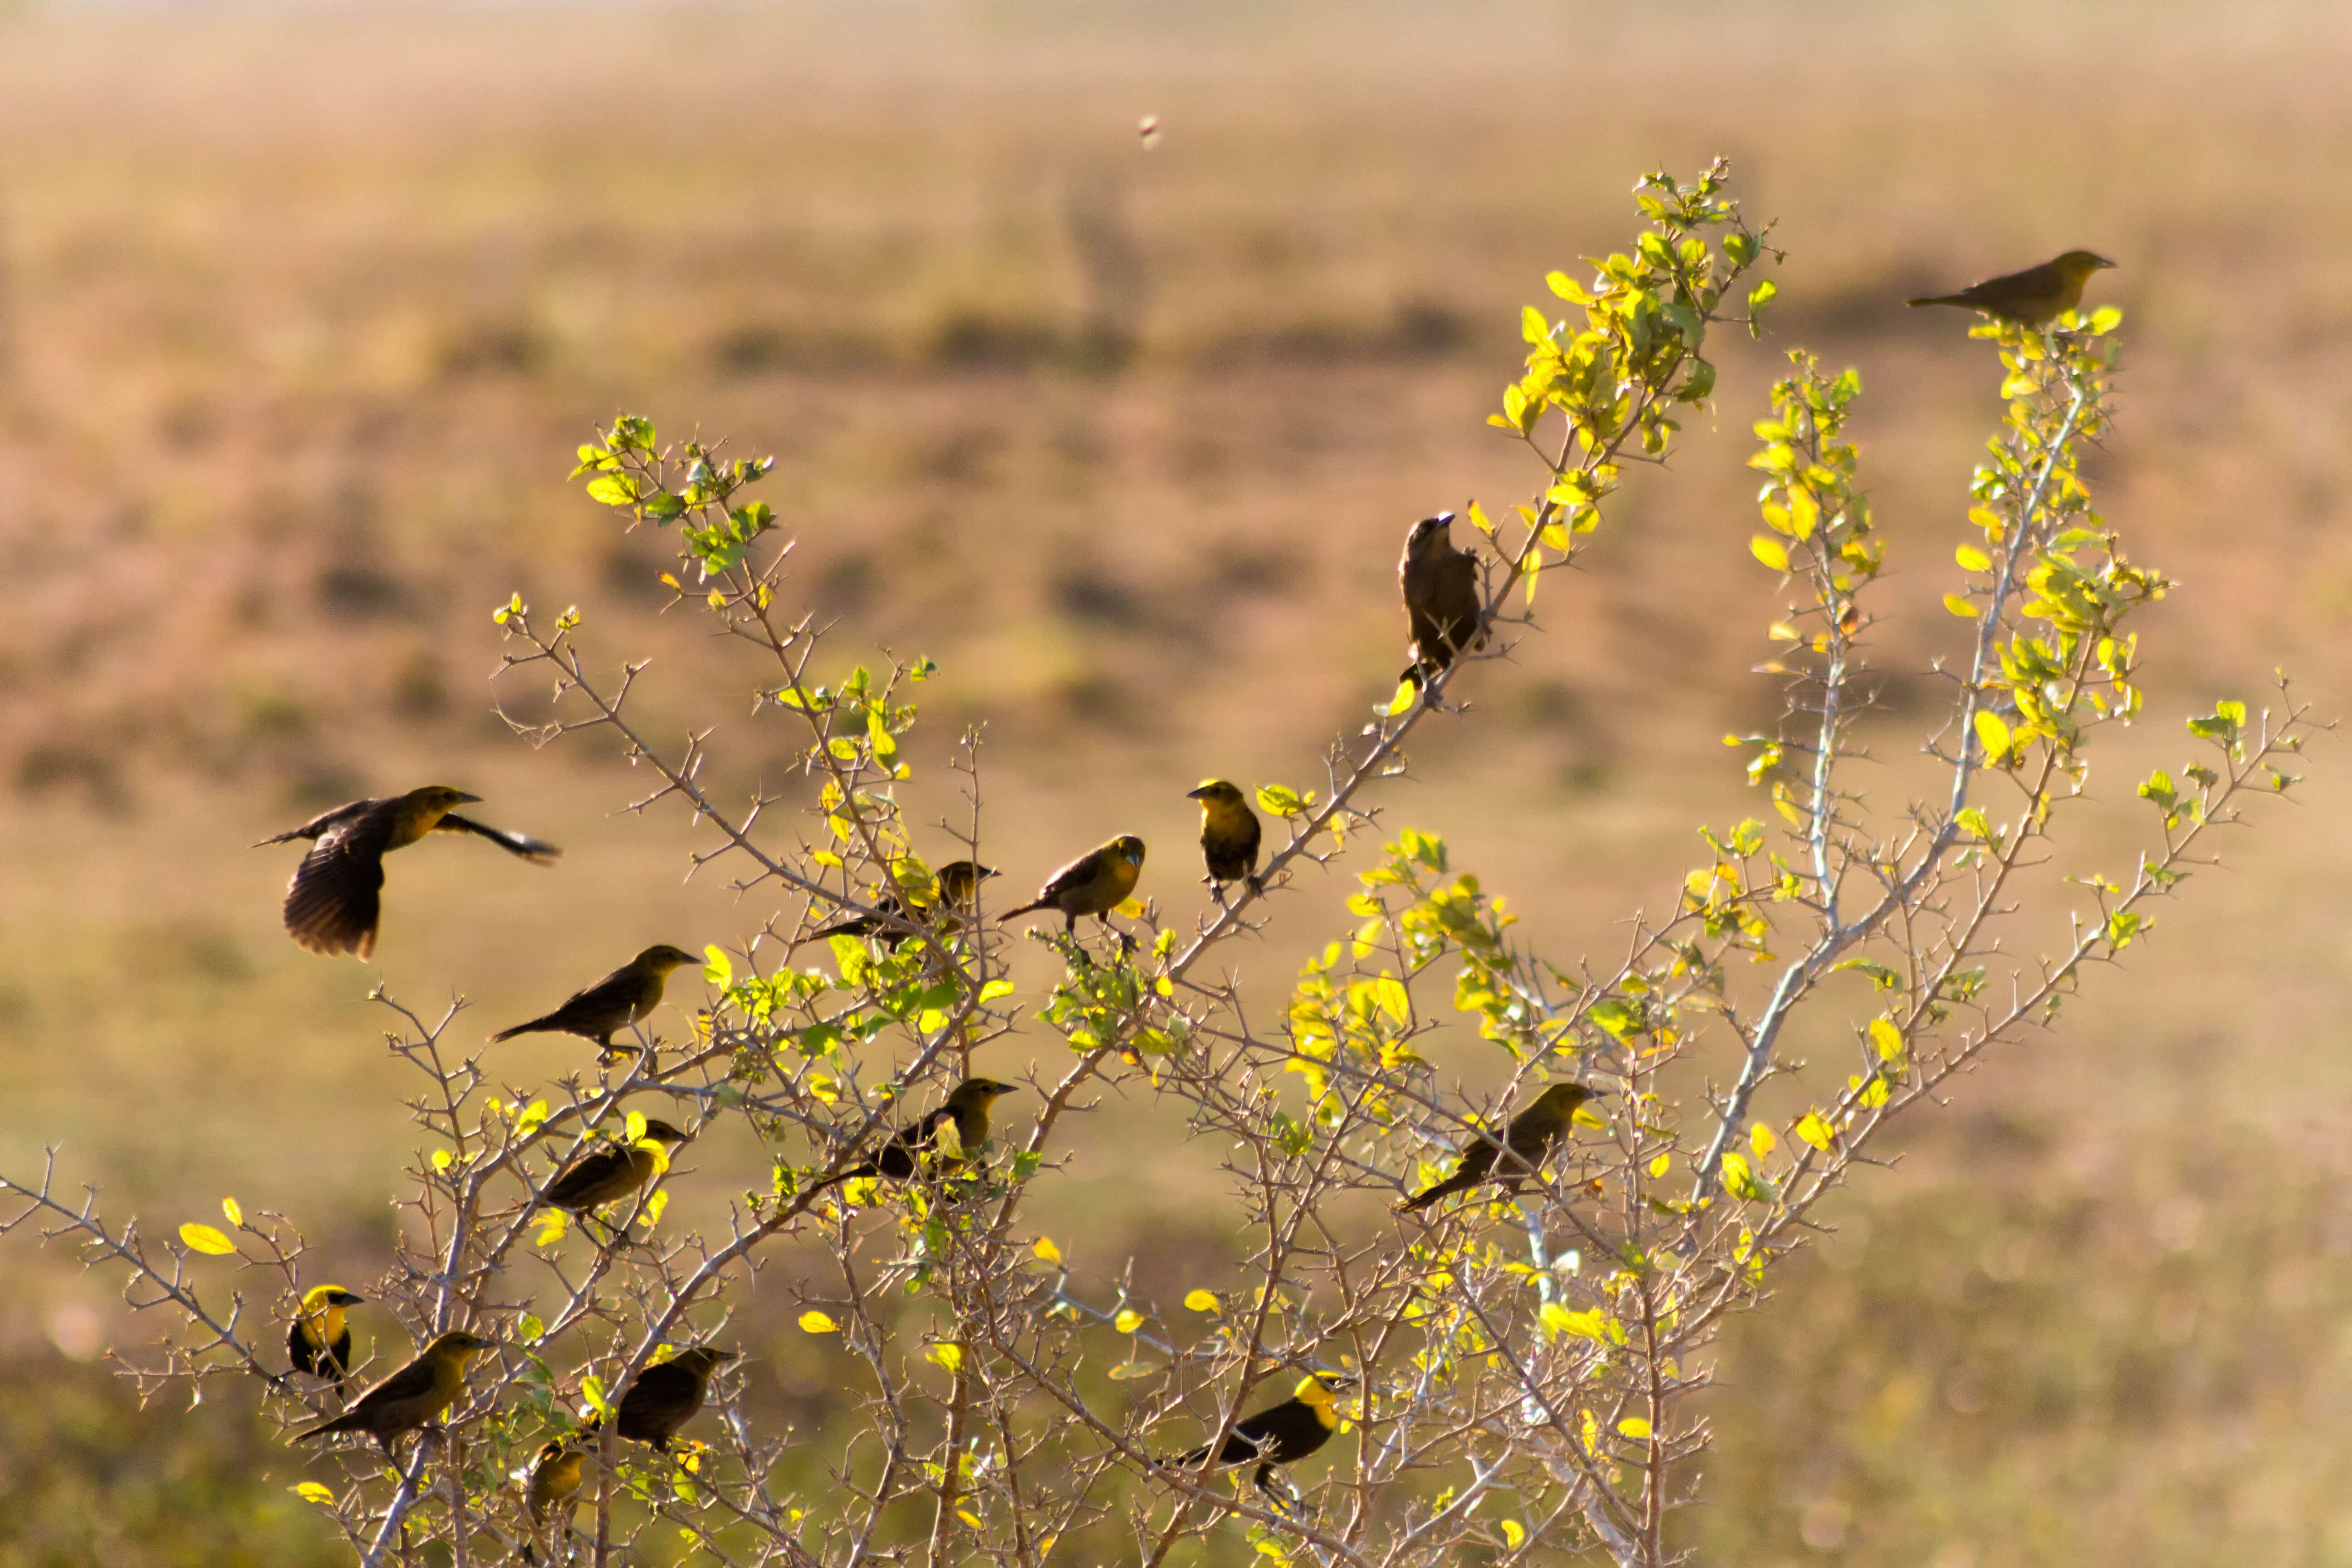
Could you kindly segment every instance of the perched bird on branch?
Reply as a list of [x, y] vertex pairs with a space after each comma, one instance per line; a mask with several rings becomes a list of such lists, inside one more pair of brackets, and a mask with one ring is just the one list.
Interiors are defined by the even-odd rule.
[[1485, 647], [1488, 637], [1480, 626], [1480, 584], [1475, 555], [1454, 548], [1449, 532], [1454, 513], [1448, 512], [1420, 520], [1409, 532], [1398, 572], [1407, 615], [1413, 662], [1399, 678], [1421, 687], [1448, 668], [1465, 647]]
[[640, 1191], [652, 1178], [660, 1162], [645, 1142], [659, 1143], [665, 1151], [688, 1141], [688, 1135], [664, 1121], [646, 1119], [643, 1141], [614, 1144], [582, 1155], [562, 1170], [549, 1184], [541, 1196], [551, 1206], [582, 1215]]
[[642, 951], [633, 960], [569, 998], [553, 1012], [488, 1037], [492, 1044], [533, 1032], [562, 1032], [593, 1040], [607, 1058], [616, 1053], [611, 1038], [616, 1032], [648, 1016], [663, 999], [667, 979], [676, 969], [700, 962], [693, 955], [675, 946], [657, 944]]
[[475, 1354], [492, 1346], [492, 1341], [463, 1330], [447, 1331], [435, 1338], [415, 1360], [367, 1391], [343, 1414], [297, 1434], [296, 1443], [342, 1432], [359, 1432], [373, 1437], [390, 1459], [395, 1437], [425, 1426], [440, 1415], [461, 1394], [467, 1364]]
[[[1339, 1416], [1334, 1406], [1334, 1392], [1354, 1384], [1353, 1377], [1324, 1373], [1307, 1376], [1297, 1385], [1292, 1398], [1236, 1422], [1214, 1452], [1213, 1468], [1220, 1470], [1255, 1464], [1253, 1484], [1281, 1508], [1285, 1501], [1273, 1487], [1276, 1468], [1308, 1457], [1322, 1447], [1338, 1426]], [[1212, 1462], [1212, 1447], [1206, 1446], [1168, 1462], [1188, 1468]]]
[[813, 933], [813, 939], [844, 935], [863, 938], [878, 934], [885, 945], [894, 950], [913, 936], [912, 929], [943, 913], [965, 913], [974, 909], [980, 882], [998, 874], [994, 869], [967, 859], [950, 862], [939, 868], [935, 874], [942, 907], [936, 912], [927, 906], [915, 906], [916, 912], [909, 913], [909, 902], [896, 891], [883, 891], [872, 900], [877, 915], [852, 917], [828, 925]]
[[539, 1452], [530, 1477], [528, 1496], [530, 1538], [524, 1542], [520, 1554], [525, 1563], [539, 1563], [538, 1551], [546, 1545], [545, 1531], [551, 1516], [568, 1513], [582, 1486], [583, 1452], [572, 1440], [560, 1439], [547, 1442]]
[[1990, 317], [2038, 327], [2079, 306], [2087, 279], [2096, 270], [2114, 268], [2118, 264], [2087, 250], [2073, 250], [2038, 266], [1979, 282], [1954, 294], [1908, 299], [1908, 306], [1949, 305], [1978, 310]]
[[1548, 1088], [1525, 1110], [1510, 1120], [1498, 1142], [1491, 1132], [1480, 1131], [1464, 1151], [1451, 1175], [1393, 1206], [1396, 1213], [1417, 1212], [1454, 1193], [1465, 1191], [1491, 1179], [1500, 1183], [1506, 1194], [1514, 1196], [1564, 1138], [1578, 1109], [1602, 1093], [1578, 1084], [1558, 1084]]
[[347, 1309], [365, 1299], [337, 1285], [328, 1284], [312, 1288], [305, 1293], [288, 1333], [289, 1360], [295, 1370], [331, 1381], [340, 1394], [344, 1391], [351, 1365], [352, 1335], [345, 1321]]
[[908, 1123], [887, 1142], [877, 1156], [822, 1183], [816, 1191], [851, 1179], [877, 1177], [903, 1182], [915, 1174], [922, 1156], [936, 1155], [943, 1166], [954, 1165], [989, 1141], [991, 1110], [997, 1100], [1016, 1091], [1019, 1086], [976, 1076], [960, 1082], [939, 1108]]
[[1226, 780], [1211, 780], [1188, 792], [1188, 797], [1201, 802], [1202, 814], [1202, 844], [1209, 879], [1213, 886], [1237, 881], [1246, 882], [1253, 892], [1264, 890], [1255, 874], [1262, 841], [1262, 826], [1240, 788]]
[[[621, 1400], [614, 1426], [622, 1437], [649, 1444], [658, 1451], [667, 1452], [669, 1441], [704, 1403], [708, 1384], [719, 1366], [738, 1357], [738, 1352], [698, 1346], [679, 1352], [670, 1360], [644, 1368]], [[601, 1425], [601, 1420], [590, 1424], [592, 1432]]]
[[[1103, 920], [1108, 928], [1108, 915], [1129, 898], [1137, 883], [1145, 857], [1145, 844], [1139, 837], [1130, 835], [1118, 837], [1052, 873], [1034, 901], [1005, 912], [1008, 920], [1052, 907], [1066, 916], [1066, 935], [1074, 936], [1077, 918], [1090, 915]], [[1129, 940], [1111, 928], [1125, 945]]]
[[476, 834], [535, 864], [550, 864], [561, 852], [557, 847], [524, 835], [491, 827], [454, 814], [456, 805], [479, 801], [478, 796], [444, 785], [427, 785], [396, 797], [361, 800], [336, 807], [299, 826], [261, 841], [256, 847], [303, 839], [316, 841], [293, 875], [282, 911], [285, 927], [299, 946], [321, 954], [352, 953], [363, 959], [372, 955], [380, 919], [383, 856], [436, 832]]

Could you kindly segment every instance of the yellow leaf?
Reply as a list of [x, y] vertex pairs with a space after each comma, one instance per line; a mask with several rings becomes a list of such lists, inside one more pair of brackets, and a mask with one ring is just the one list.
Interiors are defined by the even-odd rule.
[[1411, 1011], [1410, 996], [1402, 983], [1393, 975], [1383, 973], [1372, 982], [1372, 994], [1378, 1005], [1399, 1024], [1407, 1023]]
[[1750, 543], [1751, 554], [1763, 564], [1776, 571], [1786, 572], [1789, 568], [1788, 552], [1780, 541], [1767, 534], [1752, 537]]
[[1989, 570], [1991, 564], [1990, 557], [1984, 552], [1970, 545], [1961, 544], [1955, 549], [1955, 561], [1967, 571], [1976, 572]]
[[960, 1509], [956, 1510], [958, 1519], [975, 1531], [982, 1528], [981, 1521], [968, 1510]]
[[436, 1149], [430, 1161], [436, 1173], [446, 1173], [454, 1164], [454, 1157], [451, 1152], [446, 1149]]
[[1215, 1297], [1206, 1289], [1197, 1289], [1186, 1294], [1182, 1303], [1190, 1310], [1200, 1312], [1215, 1312], [1220, 1310]]
[[1662, 1152], [1647, 1163], [1647, 1173], [1654, 1178], [1663, 1178], [1671, 1167], [1672, 1156], [1670, 1152]]
[[289, 1489], [305, 1500], [324, 1506], [332, 1506], [335, 1500], [335, 1495], [330, 1488], [315, 1481], [305, 1481]]
[[1945, 606], [1953, 616], [1969, 618], [1979, 617], [1980, 613], [1979, 607], [1963, 596], [1956, 595], [1945, 595], [1942, 599]]
[[1895, 1025], [1885, 1016], [1871, 1020], [1869, 1033], [1874, 1045], [1882, 1058], [1888, 1060], [1895, 1060], [1902, 1056], [1904, 1049], [1904, 1040]]
[[1989, 763], [1998, 763], [2010, 748], [2012, 737], [2009, 727], [2000, 716], [1988, 710], [1980, 710], [1973, 717], [1972, 725], [1976, 735], [1983, 746]]
[[1144, 1320], [1140, 1314], [1132, 1310], [1121, 1310], [1115, 1319], [1114, 1325], [1117, 1331], [1123, 1333], [1132, 1333], [1140, 1326]]
[[1526, 1530], [1517, 1521], [1505, 1519], [1498, 1521], [1508, 1550], [1517, 1551], [1526, 1537]]
[[929, 1358], [951, 1373], [959, 1373], [963, 1363], [963, 1351], [961, 1346], [952, 1343], [942, 1342], [930, 1347], [927, 1353]]
[[836, 1331], [838, 1325], [830, 1316], [821, 1310], [812, 1309], [800, 1315], [796, 1322], [802, 1331], [810, 1334], [819, 1334]]
[[[1801, 640], [1801, 635], [1795, 627], [1788, 623], [1777, 621], [1768, 626], [1767, 635], [1769, 640], [1792, 643]], [[1741, 744], [1737, 737], [1727, 737], [1727, 744]]]
[[214, 1226], [187, 1222], [179, 1227], [179, 1235], [184, 1243], [193, 1250], [209, 1255], [221, 1256], [235, 1255], [237, 1249], [234, 1242]]
[[1834, 1137], [1834, 1131], [1829, 1122], [1816, 1111], [1809, 1110], [1797, 1123], [1793, 1130], [1796, 1136], [1819, 1150], [1827, 1152], [1831, 1151]]
[[1616, 1426], [1619, 1433], [1630, 1438], [1642, 1439], [1649, 1437], [1652, 1430], [1650, 1424], [1641, 1417], [1629, 1416], [1621, 1420]]
[[1114, 912], [1131, 919], [1139, 919], [1146, 913], [1145, 907], [1141, 900], [1133, 897], [1129, 897], [1119, 904]]
[[1048, 1264], [1057, 1264], [1061, 1262], [1062, 1257], [1056, 1246], [1050, 1238], [1042, 1237], [1034, 1244], [1033, 1252], [1037, 1258]]
[[535, 1247], [544, 1247], [562, 1238], [569, 1230], [569, 1217], [563, 1210], [551, 1209], [541, 1217], [539, 1232], [532, 1242]]
[[1769, 1156], [1777, 1146], [1777, 1138], [1769, 1127], [1759, 1120], [1751, 1127], [1749, 1134], [1750, 1144], [1759, 1160]]
[[224, 1215], [232, 1226], [241, 1226], [245, 1223], [240, 1205], [232, 1195], [222, 1200], [222, 1207]]

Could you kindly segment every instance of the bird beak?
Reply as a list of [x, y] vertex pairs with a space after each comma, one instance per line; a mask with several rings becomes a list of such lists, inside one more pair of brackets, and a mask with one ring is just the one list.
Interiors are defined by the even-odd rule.
[[483, 798], [478, 795], [461, 791], [457, 793], [455, 801], [458, 804], [480, 803]]
[[2119, 264], [2113, 260], [2099, 257], [2095, 257], [2095, 267], [2102, 269], [2114, 268], [2117, 268]]
[[1188, 792], [1185, 798], [1197, 800], [1204, 797], [1207, 792], [1207, 786], [1203, 785]]

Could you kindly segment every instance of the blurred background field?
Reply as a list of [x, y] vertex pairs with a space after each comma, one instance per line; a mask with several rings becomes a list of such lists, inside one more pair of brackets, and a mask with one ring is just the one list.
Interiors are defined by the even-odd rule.
[[[1189, 785], [1211, 773], [1309, 784], [1402, 662], [1392, 564], [1412, 517], [1527, 490], [1528, 465], [1485, 425], [1545, 270], [1626, 242], [1636, 174], [1733, 156], [1737, 189], [1789, 254], [1765, 342], [1724, 342], [1721, 392], [1667, 473], [1638, 472], [1582, 574], [1547, 584], [1544, 632], [1471, 681], [1472, 716], [1431, 727], [1385, 821], [1439, 832], [1554, 952], [1607, 952], [1632, 910], [1670, 902], [1701, 823], [1763, 814], [1720, 735], [1770, 721], [1773, 579], [1752, 561], [1748, 426], [1787, 347], [1861, 367], [1864, 474], [1892, 544], [1881, 662], [1914, 673], [1958, 639], [1937, 600], [1999, 383], [1990, 350], [1901, 298], [2087, 245], [2124, 262], [2093, 286], [2126, 310], [2123, 424], [2097, 466], [2110, 518], [2181, 586], [2146, 620], [2149, 721], [2101, 767], [2068, 870], [2122, 869], [2144, 822], [2128, 781], [2186, 754], [2179, 718], [2292, 670], [2323, 714], [2343, 710], [2352, 584], [2342, 486], [2352, 419], [2352, 130], [2340, 110], [2352, 19], [2337, 6], [837, 4], [383, 10], [0, 5], [0, 1171], [58, 1166], [158, 1232], [237, 1198], [295, 1216], [349, 1279], [379, 1268], [393, 1173], [413, 1150], [370, 981], [423, 1009], [464, 994], [486, 1034], [653, 941], [737, 942], [770, 911], [682, 874], [699, 838], [678, 814], [615, 815], [646, 785], [601, 741], [530, 752], [493, 712], [545, 713], [534, 681], [497, 682], [496, 604], [580, 605], [605, 664], [652, 655], [642, 694], [667, 733], [714, 726], [719, 784], [790, 788], [791, 736], [744, 716], [746, 673], [662, 604], [660, 540], [625, 536], [563, 477], [590, 426], [624, 408], [779, 458], [768, 494], [801, 542], [794, 586], [849, 659], [885, 647], [943, 665], [913, 747], [927, 816], [960, 809], [940, 763], [963, 727], [985, 723], [983, 850], [1010, 897], [1076, 849], [1130, 829], [1154, 846], [1143, 889], [1179, 921], [1197, 908]], [[1996, 1057], [1883, 1176], [1840, 1198], [1840, 1228], [1726, 1344], [1709, 1499], [1688, 1523], [1707, 1561], [1764, 1564], [2352, 1563], [2343, 1432], [2352, 1415], [2352, 1226], [2346, 1223], [2345, 769], [2323, 742], [2304, 803], [2271, 811], [2047, 1037]], [[134, 1413], [100, 1352], [152, 1331], [120, 1317], [114, 1281], [18, 1235], [0, 1242], [0, 1564], [333, 1561], [286, 1488], [302, 1475], [235, 1408]], [[378, 966], [309, 959], [276, 929], [290, 851], [244, 848], [327, 803], [436, 778], [487, 796], [481, 815], [567, 846], [551, 874], [446, 842], [396, 862]], [[1074, 1179], [1035, 1210], [1083, 1278], [1148, 1243], [1170, 1294], [1225, 1266], [1217, 1150], [1185, 1143], [1141, 1101], [1108, 1104], [1073, 1134]], [[809, 1427], [839, 1413], [818, 1352], [754, 1311], [752, 1397]], [[1339, 928], [1343, 876], [1309, 879], [1239, 967], [1273, 988]], [[578, 1043], [547, 1037], [498, 1047], [518, 1085], [582, 1068]], [[761, 1151], [720, 1135], [691, 1161], [720, 1194], [761, 1179]], [[1892, 679], [1880, 737], [1890, 759], [1910, 750], [1930, 689]], [[1028, 1032], [990, 1070], [1051, 1062], [1052, 1037]], [[1500, 1066], [1464, 1048], [1445, 1067], [1479, 1089]], [[1101, 1182], [1112, 1141], [1136, 1150], [1133, 1183]]]

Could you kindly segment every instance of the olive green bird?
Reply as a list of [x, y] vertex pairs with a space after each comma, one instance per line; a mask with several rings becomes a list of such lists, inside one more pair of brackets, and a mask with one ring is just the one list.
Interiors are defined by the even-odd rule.
[[[1297, 1385], [1292, 1398], [1234, 1423], [1222, 1446], [1214, 1447], [1213, 1469], [1221, 1470], [1255, 1464], [1253, 1484], [1281, 1509], [1285, 1500], [1273, 1486], [1276, 1469], [1308, 1457], [1321, 1448], [1338, 1427], [1339, 1416], [1333, 1402], [1336, 1391], [1353, 1385], [1354, 1378], [1327, 1373], [1307, 1376]], [[1213, 1462], [1212, 1446], [1204, 1446], [1168, 1462], [1190, 1468]]]
[[537, 1563], [539, 1550], [545, 1546], [547, 1527], [551, 1518], [569, 1515], [583, 1484], [583, 1451], [571, 1439], [556, 1439], [545, 1444], [538, 1453], [529, 1479], [528, 1502], [530, 1534], [519, 1553], [525, 1563]]
[[853, 1179], [877, 1177], [900, 1182], [914, 1176], [924, 1155], [937, 1155], [944, 1165], [957, 1164], [991, 1137], [991, 1110], [1000, 1098], [1017, 1091], [1017, 1085], [974, 1076], [957, 1085], [939, 1108], [908, 1123], [887, 1141], [875, 1157], [819, 1184], [816, 1191]]
[[344, 1390], [350, 1372], [352, 1337], [345, 1320], [348, 1308], [365, 1299], [339, 1286], [326, 1283], [306, 1291], [287, 1335], [289, 1362], [294, 1370], [331, 1381], [340, 1393]]
[[1454, 514], [1446, 511], [1417, 521], [1409, 533], [1398, 568], [1401, 590], [1407, 615], [1412, 663], [1398, 678], [1420, 688], [1446, 669], [1465, 648], [1484, 648], [1488, 639], [1480, 624], [1480, 580], [1475, 555], [1454, 548], [1449, 531]]
[[[673, 1359], [644, 1368], [620, 1401], [614, 1428], [623, 1438], [647, 1443], [658, 1451], [667, 1452], [672, 1436], [703, 1406], [709, 1382], [719, 1366], [737, 1358], [739, 1352], [703, 1346], [679, 1352]], [[589, 1424], [591, 1432], [599, 1428], [601, 1418]]]
[[1490, 1132], [1478, 1131], [1461, 1155], [1451, 1175], [1394, 1205], [1394, 1212], [1418, 1212], [1455, 1193], [1465, 1191], [1491, 1179], [1499, 1182], [1506, 1194], [1515, 1196], [1564, 1138], [1578, 1109], [1604, 1093], [1580, 1085], [1558, 1083], [1544, 1089], [1528, 1108], [1511, 1119], [1498, 1142]]
[[[832, 923], [813, 933], [813, 939], [844, 935], [863, 938], [878, 934], [885, 945], [894, 950], [913, 936], [916, 928], [937, 917], [922, 906], [917, 906], [918, 913], [909, 913], [909, 902], [896, 891], [883, 891], [871, 900], [877, 914], [852, 917]], [[950, 862], [939, 868], [935, 875], [945, 912], [965, 912], [974, 909], [980, 882], [998, 874], [995, 869], [968, 859]]]
[[462, 1392], [467, 1364], [476, 1353], [491, 1347], [494, 1342], [467, 1331], [451, 1331], [436, 1337], [415, 1359], [367, 1391], [344, 1414], [298, 1433], [295, 1443], [344, 1432], [362, 1433], [375, 1439], [389, 1459], [397, 1436], [426, 1426], [445, 1412]]
[[616, 1143], [581, 1155], [554, 1176], [541, 1195], [549, 1205], [582, 1215], [642, 1190], [652, 1178], [659, 1163], [653, 1152], [642, 1146], [645, 1141], [661, 1144], [665, 1151], [688, 1141], [688, 1135], [664, 1121], [647, 1119], [642, 1142]]
[[1202, 819], [1201, 840], [1209, 880], [1213, 887], [1236, 881], [1246, 882], [1253, 892], [1264, 891], [1255, 873], [1262, 843], [1262, 826], [1241, 789], [1226, 780], [1209, 780], [1188, 793], [1188, 798], [1201, 802]]
[[488, 1037], [491, 1044], [535, 1032], [562, 1032], [595, 1041], [604, 1056], [625, 1054], [627, 1047], [614, 1048], [612, 1037], [621, 1029], [641, 1022], [661, 1004], [669, 974], [677, 969], [701, 961], [675, 945], [656, 944], [642, 951], [627, 963], [571, 996], [552, 1012]]
[[427, 785], [395, 797], [365, 799], [343, 805], [254, 846], [259, 847], [300, 839], [316, 841], [292, 876], [283, 908], [283, 925], [300, 947], [322, 954], [352, 953], [364, 960], [372, 955], [380, 922], [384, 856], [434, 833], [475, 833], [533, 864], [551, 864], [562, 852], [555, 847], [527, 836], [492, 827], [455, 814], [456, 805], [479, 801], [480, 797], [445, 785]]
[[1981, 281], [1954, 294], [1909, 299], [1908, 306], [1949, 305], [1977, 310], [1990, 317], [2038, 327], [2079, 306], [2086, 281], [2095, 271], [2116, 267], [2116, 263], [2087, 250], [2072, 250], [2039, 266]]
[[1050, 908], [1066, 915], [1066, 935], [1074, 936], [1076, 919], [1090, 915], [1101, 920], [1127, 945], [1130, 940], [1109, 926], [1107, 917], [1132, 894], [1146, 855], [1142, 838], [1129, 835], [1118, 837], [1052, 873], [1034, 901], [1005, 912], [1006, 921]]

